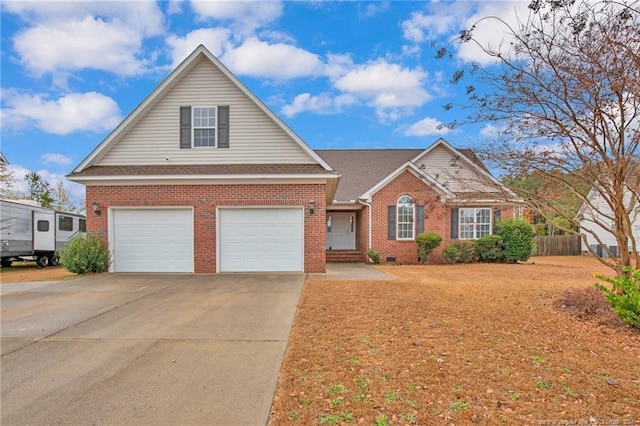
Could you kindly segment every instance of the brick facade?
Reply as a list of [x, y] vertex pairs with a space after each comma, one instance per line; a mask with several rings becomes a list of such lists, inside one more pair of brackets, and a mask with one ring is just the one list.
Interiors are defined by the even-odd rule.
[[[325, 244], [326, 190], [324, 184], [257, 184], [255, 185], [151, 185], [129, 186], [86, 186], [86, 202], [89, 207], [94, 201], [98, 202], [103, 213], [97, 216], [90, 208], [87, 215], [87, 229], [107, 241], [108, 235], [108, 216], [107, 212], [109, 207], [166, 207], [188, 206], [194, 208], [194, 269], [196, 273], [216, 273], [216, 207], [256, 206], [305, 206], [304, 243], [304, 272], [325, 272]], [[311, 215], [307, 207], [310, 199], [315, 201], [315, 213]]]
[[[388, 206], [395, 206], [399, 198], [404, 195], [410, 195], [417, 205], [424, 205], [424, 232], [434, 232], [442, 236], [442, 244], [433, 252], [430, 263], [438, 263], [443, 261], [442, 250], [452, 244], [451, 233], [451, 220], [452, 208], [442, 203], [440, 193], [409, 171], [405, 171], [372, 196], [372, 248], [382, 253], [382, 261], [386, 262], [388, 257], [395, 258], [395, 263], [402, 264], [418, 264], [418, 252], [415, 240], [388, 240]], [[506, 219], [514, 217], [514, 210], [512, 205], [494, 205], [494, 209], [501, 209], [501, 218]], [[366, 236], [368, 229], [364, 229], [360, 226], [357, 230]], [[362, 238], [364, 253], [367, 245], [366, 238]], [[365, 206], [361, 216], [365, 216], [368, 207]], [[475, 207], [472, 203], [463, 207]], [[359, 222], [366, 224], [366, 219]]]

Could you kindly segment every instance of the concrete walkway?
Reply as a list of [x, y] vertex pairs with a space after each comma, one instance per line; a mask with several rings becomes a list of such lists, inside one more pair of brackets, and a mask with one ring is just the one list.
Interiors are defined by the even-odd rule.
[[49, 424], [98, 425], [264, 425], [267, 421], [305, 274], [219, 274], [215, 275], [171, 274], [102, 274], [68, 281], [24, 284], [2, 284], [1, 291], [2, 316], [1, 321], [2, 353], [1, 372], [1, 425]]
[[391, 276], [386, 274], [372, 266], [362, 263], [326, 263], [326, 273], [310, 273], [306, 278], [314, 280], [396, 280]]

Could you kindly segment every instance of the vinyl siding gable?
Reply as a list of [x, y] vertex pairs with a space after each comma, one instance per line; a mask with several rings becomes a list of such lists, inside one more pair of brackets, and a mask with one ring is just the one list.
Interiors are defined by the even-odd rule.
[[488, 185], [483, 183], [487, 178], [479, 173], [474, 166], [470, 165], [461, 158], [457, 159], [455, 154], [442, 144], [435, 147], [420, 158], [415, 161], [416, 165], [434, 178], [454, 193], [465, 192], [496, 192], [495, 186]]
[[[202, 59], [158, 101], [150, 111], [144, 116], [105, 153], [96, 165], [110, 166], [115, 165], [205, 164], [316, 164], [315, 160], [237, 86], [232, 82], [214, 65], [208, 60]], [[213, 148], [180, 149], [180, 108], [187, 106], [229, 106], [229, 149]]]

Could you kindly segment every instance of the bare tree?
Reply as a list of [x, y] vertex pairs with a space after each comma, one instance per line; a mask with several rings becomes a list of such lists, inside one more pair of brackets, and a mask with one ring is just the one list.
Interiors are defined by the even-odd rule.
[[0, 198], [7, 198], [13, 194], [14, 184], [14, 179], [15, 173], [9, 170], [6, 163], [0, 161]]
[[[533, 0], [529, 6], [528, 17], [519, 17], [517, 24], [511, 25], [496, 17], [483, 18], [456, 39], [461, 43], [475, 43], [496, 63], [484, 67], [474, 64], [457, 71], [452, 78], [455, 83], [474, 81], [466, 85], [467, 102], [460, 106], [470, 112], [466, 120], [450, 124], [455, 126], [468, 122], [502, 123], [500, 135], [477, 150], [484, 160], [503, 169], [512, 177], [531, 175], [541, 176], [560, 191], [572, 194], [602, 222], [597, 224], [615, 236], [619, 256], [612, 261], [600, 258], [621, 276], [628, 265], [640, 269], [639, 242], [632, 237], [632, 218], [640, 207], [639, 175], [640, 171], [640, 2], [613, 1]], [[507, 35], [504, 42], [497, 46], [483, 45], [474, 34], [476, 29], [486, 24], [502, 26]], [[575, 224], [577, 219], [539, 194], [521, 194], [533, 209], [551, 211]], [[451, 57], [450, 45], [438, 51], [438, 57]], [[598, 235], [595, 229], [581, 229], [585, 243], [587, 234]], [[590, 188], [591, 196], [587, 196], [585, 187]]]

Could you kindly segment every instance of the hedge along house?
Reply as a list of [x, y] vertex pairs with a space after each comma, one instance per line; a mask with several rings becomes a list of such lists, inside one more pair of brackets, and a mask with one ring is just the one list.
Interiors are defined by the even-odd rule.
[[253, 272], [284, 271], [324, 272], [327, 256], [346, 255], [346, 260], [364, 261], [369, 247], [384, 253], [386, 260], [407, 263], [418, 262], [415, 236], [424, 231], [436, 231], [448, 239], [474, 239], [490, 233], [497, 217], [513, 214], [513, 207], [502, 202], [504, 190], [470, 151], [458, 150], [441, 139], [425, 150], [353, 150], [313, 151], [298, 136], [203, 46], [199, 46], [73, 170], [68, 179], [86, 185], [87, 229], [106, 240], [112, 256], [111, 272]]
[[443, 242], [432, 258], [436, 261], [443, 248], [458, 240], [474, 240], [493, 233], [496, 220], [516, 217], [518, 212], [515, 194], [503, 186], [494, 178], [471, 150], [455, 148], [442, 138], [426, 149], [322, 150], [317, 151], [341, 176], [336, 198], [327, 208], [327, 231], [326, 244], [328, 260], [366, 260], [368, 249], [372, 248], [383, 254], [382, 261], [412, 264], [419, 261], [415, 237], [424, 232], [435, 232], [443, 237]]
[[325, 212], [327, 203], [333, 200], [339, 175], [253, 94], [203, 46], [199, 46], [74, 169], [68, 179], [86, 185], [87, 229], [107, 240], [112, 256], [111, 272], [183, 272], [292, 271], [323, 272], [325, 268]]

